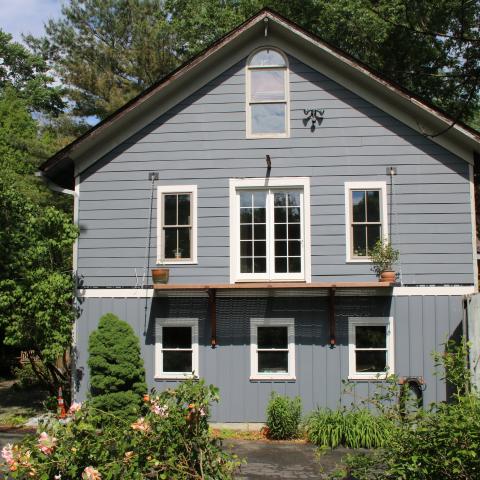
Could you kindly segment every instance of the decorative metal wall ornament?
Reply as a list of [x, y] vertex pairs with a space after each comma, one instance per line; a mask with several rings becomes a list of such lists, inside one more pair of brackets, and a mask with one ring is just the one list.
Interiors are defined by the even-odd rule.
[[311, 109], [305, 109], [303, 110], [306, 117], [303, 121], [304, 125], [307, 126], [308, 122], [311, 121], [311, 126], [310, 128], [313, 133], [316, 129], [317, 123], [319, 127], [323, 121], [323, 118], [325, 110], [323, 109], [317, 109], [313, 108]]

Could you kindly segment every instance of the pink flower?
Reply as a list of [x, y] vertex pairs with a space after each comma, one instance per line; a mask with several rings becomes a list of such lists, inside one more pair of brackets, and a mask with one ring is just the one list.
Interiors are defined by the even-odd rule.
[[168, 405], [159, 406], [159, 405], [155, 403], [150, 407], [151, 412], [159, 416], [164, 418], [168, 417]]
[[82, 479], [85, 480], [101, 480], [101, 476], [100, 472], [91, 466], [87, 466], [84, 470], [82, 474]]
[[140, 431], [145, 433], [150, 431], [151, 429], [150, 425], [149, 424], [144, 418], [145, 417], [140, 417], [137, 421], [131, 424], [132, 429]]
[[14, 459], [13, 448], [12, 444], [7, 444], [2, 450], [1, 456], [6, 462], [8, 466], [10, 466], [14, 463]]
[[70, 407], [68, 412], [69, 414], [73, 414], [81, 410], [82, 404], [80, 403], [73, 402]]
[[47, 455], [51, 455], [53, 452], [55, 448], [57, 441], [58, 440], [54, 437], [50, 437], [46, 432], [42, 432], [40, 435], [38, 442], [38, 447], [43, 454]]

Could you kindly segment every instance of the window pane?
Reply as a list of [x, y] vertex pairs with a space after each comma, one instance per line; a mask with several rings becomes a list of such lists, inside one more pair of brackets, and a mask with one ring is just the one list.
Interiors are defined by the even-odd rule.
[[253, 205], [256, 207], [261, 207], [265, 208], [266, 206], [266, 200], [267, 192], [263, 191], [259, 191], [261, 192], [254, 192], [253, 195]]
[[259, 239], [265, 239], [266, 237], [266, 228], [264, 224], [255, 224], [254, 229], [254, 238], [258, 240]]
[[254, 256], [257, 257], [266, 257], [266, 242], [264, 241], [255, 241], [254, 244]]
[[380, 191], [367, 191], [367, 222], [380, 222]]
[[292, 241], [289, 241], [288, 244], [288, 255], [291, 256], [301, 256], [301, 245], [300, 241], [294, 241], [296, 240]]
[[243, 257], [248, 256], [252, 256], [253, 254], [252, 242], [250, 241], [241, 241], [240, 244], [240, 255]]
[[386, 348], [387, 326], [356, 326], [355, 335], [356, 333], [356, 348]]
[[252, 221], [252, 208], [240, 208], [240, 222], [243, 223], [251, 223]]
[[259, 349], [264, 349], [277, 348], [284, 349], [288, 348], [288, 327], [283, 326], [279, 327], [258, 327], [258, 336], [257, 345]]
[[266, 208], [254, 208], [254, 223], [265, 223], [266, 219]]
[[285, 133], [286, 130], [285, 125], [285, 104], [282, 103], [278, 104], [257, 104], [251, 105], [251, 128], [253, 134], [272, 133]]
[[287, 195], [284, 193], [280, 193], [274, 193], [274, 205], [275, 207], [280, 206], [286, 206], [287, 204]]
[[362, 222], [366, 221], [365, 195], [365, 191], [352, 191], [352, 202], [353, 218], [352, 216], [354, 222]]
[[288, 222], [291, 223], [299, 223], [300, 221], [300, 208], [298, 207], [290, 207], [292, 208], [288, 208]]
[[240, 207], [251, 207], [252, 205], [252, 193], [250, 192], [242, 192], [244, 191], [240, 192]]
[[300, 225], [298, 224], [289, 224], [288, 227], [288, 238], [291, 239], [300, 239]]
[[175, 258], [175, 252], [177, 249], [177, 228], [165, 228], [164, 231], [165, 244], [164, 249], [164, 259], [171, 259]]
[[274, 221], [277, 223], [285, 223], [287, 220], [287, 208], [283, 207], [276, 207], [274, 210]]
[[276, 257], [275, 260], [275, 273], [286, 273], [287, 271], [287, 258], [285, 257]]
[[369, 252], [372, 250], [375, 244], [381, 237], [381, 226], [379, 225], [368, 225], [367, 228], [367, 234], [368, 248]]
[[353, 239], [353, 256], [366, 256], [367, 252], [366, 251], [366, 225], [354, 225], [352, 229]]
[[192, 373], [192, 352], [186, 351], [163, 351], [163, 371], [166, 372], [176, 373], [174, 372], [183, 373]]
[[267, 50], [262, 50], [258, 52], [251, 58], [249, 66], [286, 66], [283, 56], [274, 50], [266, 49]]
[[289, 193], [288, 194], [288, 205], [291, 206], [295, 206], [299, 207], [300, 205], [300, 193], [298, 192], [291, 192]]
[[162, 327], [162, 344], [163, 348], [191, 348], [191, 337], [191, 327]]
[[178, 196], [178, 225], [190, 225], [190, 194], [182, 194]]
[[247, 240], [252, 239], [252, 226], [250, 225], [241, 225], [240, 228], [240, 238], [243, 240]]
[[251, 101], [285, 100], [285, 87], [284, 82], [285, 78], [285, 74], [284, 70], [272, 70], [251, 70]]
[[243, 273], [253, 273], [253, 262], [252, 258], [241, 258], [240, 261], [240, 272]]
[[287, 256], [287, 242], [285, 241], [276, 241], [275, 244], [275, 256]]
[[253, 261], [254, 273], [265, 273], [266, 271], [266, 258], [254, 258]]
[[356, 371], [368, 373], [381, 372], [385, 371], [387, 365], [386, 361], [387, 355], [386, 351], [355, 351], [356, 359]]
[[286, 234], [286, 225], [284, 224], [276, 224], [275, 227], [275, 239], [281, 240], [282, 239], [286, 239], [287, 235]]
[[301, 272], [301, 258], [299, 257], [292, 257], [288, 259], [289, 274], [290, 273], [297, 273]]
[[258, 373], [288, 373], [288, 352], [258, 352]]
[[191, 258], [190, 246], [191, 247], [190, 237], [191, 233], [191, 227], [183, 227], [178, 229], [178, 248], [175, 254], [175, 258]]
[[177, 194], [171, 195], [164, 195], [164, 225], [177, 225]]

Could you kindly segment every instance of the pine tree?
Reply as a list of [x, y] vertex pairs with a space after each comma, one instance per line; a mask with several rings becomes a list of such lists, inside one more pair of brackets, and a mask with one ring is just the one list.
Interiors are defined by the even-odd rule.
[[89, 358], [88, 362], [91, 378], [91, 403], [95, 408], [129, 418], [134, 418], [142, 401], [142, 396], [147, 390], [143, 361], [140, 355], [139, 341], [130, 325], [110, 312], [100, 318], [98, 329], [91, 333], [89, 341]]

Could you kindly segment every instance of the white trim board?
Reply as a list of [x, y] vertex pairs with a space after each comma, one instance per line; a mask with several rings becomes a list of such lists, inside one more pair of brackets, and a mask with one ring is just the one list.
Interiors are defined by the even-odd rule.
[[471, 214], [472, 236], [472, 250], [473, 272], [475, 291], [477, 292], [479, 287], [478, 282], [478, 269], [477, 246], [477, 237], [476, 212], [475, 197], [474, 174], [474, 166], [469, 164], [469, 182], [470, 204]]
[[[472, 284], [471, 286], [422, 286], [416, 287], [412, 286], [406, 287], [394, 287], [391, 292], [382, 290], [379, 296], [458, 296], [469, 295], [475, 293], [475, 288]], [[151, 298], [155, 296], [161, 296], [161, 293], [155, 293], [154, 289], [116, 288], [88, 288], [78, 290], [77, 298]], [[203, 297], [206, 292], [196, 291], [180, 290], [178, 291], [170, 291], [171, 296], [194, 297], [198, 297], [200, 292]], [[242, 294], [243, 290], [234, 290], [230, 292], [233, 296], [239, 292]], [[284, 292], [287, 296], [288, 291]], [[181, 283], [179, 287], [181, 290]]]

